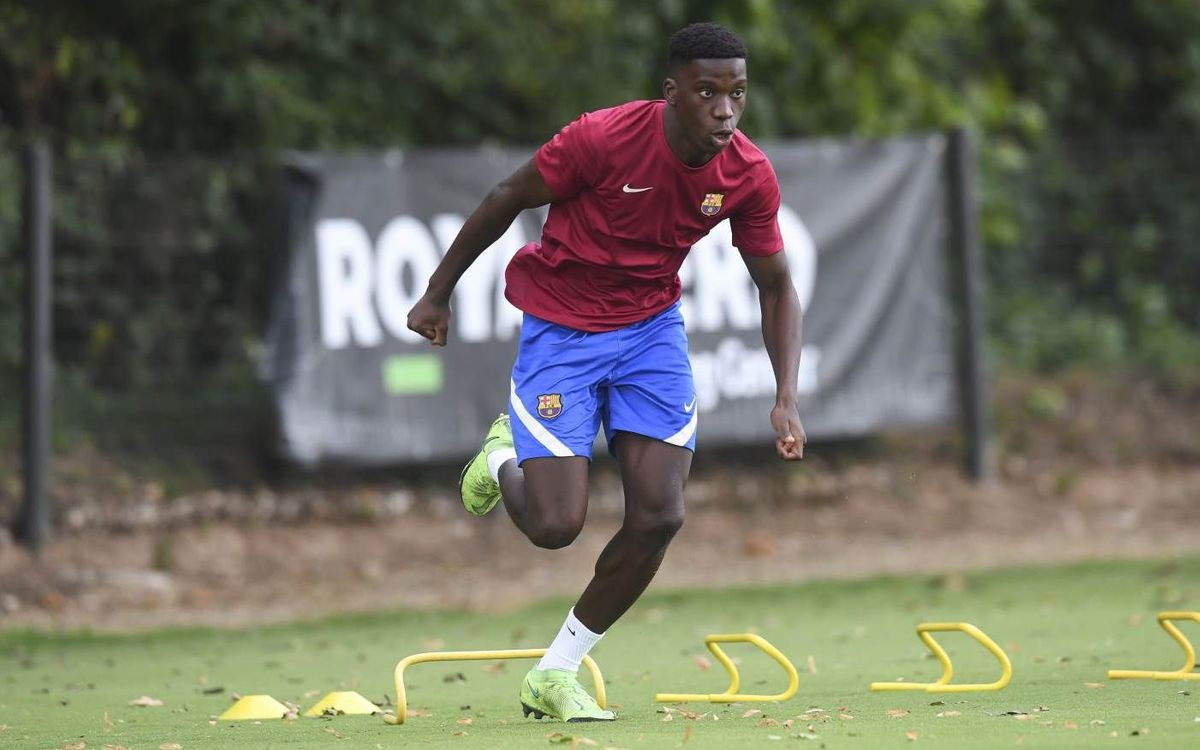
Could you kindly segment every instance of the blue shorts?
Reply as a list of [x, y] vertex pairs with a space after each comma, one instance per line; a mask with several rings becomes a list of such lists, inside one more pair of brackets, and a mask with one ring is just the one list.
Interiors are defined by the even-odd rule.
[[556, 324], [526, 313], [523, 318], [518, 352], [512, 375], [510, 413], [517, 460], [552, 456], [592, 456], [592, 446], [602, 424], [610, 453], [614, 453], [613, 440], [618, 431], [635, 433], [694, 451], [698, 411], [682, 316], [677, 304], [643, 321], [613, 331], [589, 333]]

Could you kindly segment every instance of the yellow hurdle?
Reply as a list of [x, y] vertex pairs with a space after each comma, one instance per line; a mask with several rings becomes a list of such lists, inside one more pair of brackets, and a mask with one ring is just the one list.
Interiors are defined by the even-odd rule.
[[1172, 621], [1189, 620], [1200, 623], [1200, 612], [1192, 611], [1164, 611], [1157, 614], [1158, 623], [1183, 649], [1185, 656], [1184, 664], [1178, 670], [1166, 671], [1138, 670], [1108, 670], [1108, 679], [1142, 679], [1167, 680], [1200, 680], [1200, 674], [1194, 671], [1197, 665], [1195, 648]]
[[[481, 661], [516, 659], [539, 659], [545, 654], [546, 648], [526, 649], [430, 652], [415, 654], [404, 658], [395, 666], [396, 714], [385, 714], [384, 719], [388, 724], [400, 725], [405, 722], [407, 714], [406, 692], [404, 682], [404, 672], [407, 667], [418, 663], [453, 661]], [[583, 663], [592, 676], [596, 701], [602, 709], [607, 707], [606, 691], [602, 675], [595, 661], [589, 656], [584, 656]]]
[[[655, 698], [656, 702], [776, 702], [788, 700], [795, 694], [798, 688], [798, 674], [791, 662], [776, 648], [762, 637], [754, 634], [718, 634], [706, 636], [705, 642], [710, 652], [726, 669], [730, 678], [729, 686], [724, 693], [712, 694], [690, 694], [658, 693]], [[779, 694], [771, 695], [739, 694], [740, 680], [737, 668], [717, 643], [744, 642], [753, 644], [776, 661], [788, 673], [789, 683], [787, 689]]]
[[[941, 677], [933, 683], [875, 682], [870, 685], [871, 691], [921, 691], [937, 693], [995, 691], [1004, 688], [1012, 678], [1012, 667], [1009, 658], [994, 641], [974, 625], [963, 622], [948, 622], [946, 623], [926, 623], [918, 625], [917, 634], [939, 661], [943, 670]], [[990, 651], [998, 660], [1002, 669], [1002, 677], [991, 683], [973, 683], [951, 684], [953, 676], [953, 667], [947, 653], [934, 639], [931, 632], [964, 632]]]

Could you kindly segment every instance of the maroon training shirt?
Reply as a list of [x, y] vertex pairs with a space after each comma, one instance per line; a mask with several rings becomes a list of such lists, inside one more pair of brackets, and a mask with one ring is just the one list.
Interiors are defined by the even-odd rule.
[[506, 269], [506, 298], [520, 310], [562, 325], [589, 332], [613, 330], [641, 321], [671, 306], [682, 294], [678, 271], [692, 245], [724, 219], [731, 219], [733, 243], [743, 254], [760, 256], [778, 253], [783, 245], [776, 217], [781, 198], [776, 176], [764, 154], [739, 130], [722, 152], [700, 167], [686, 166], [668, 147], [663, 124], [664, 101], [638, 101], [581, 115], [537, 151], [534, 160], [543, 178], [557, 199], [551, 204], [540, 244], [532, 242], [519, 250]]

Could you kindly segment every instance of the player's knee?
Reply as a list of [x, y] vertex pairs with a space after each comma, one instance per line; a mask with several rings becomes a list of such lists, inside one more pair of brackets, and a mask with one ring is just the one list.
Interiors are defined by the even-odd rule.
[[560, 549], [568, 546], [578, 537], [583, 524], [577, 524], [567, 520], [554, 519], [533, 521], [528, 524], [527, 533], [529, 539], [536, 546], [546, 549]]
[[651, 511], [645, 511], [632, 518], [627, 518], [627, 525], [637, 533], [667, 542], [680, 530], [684, 521], [684, 507], [681, 499], [677, 502], [673, 501], [660, 504]]

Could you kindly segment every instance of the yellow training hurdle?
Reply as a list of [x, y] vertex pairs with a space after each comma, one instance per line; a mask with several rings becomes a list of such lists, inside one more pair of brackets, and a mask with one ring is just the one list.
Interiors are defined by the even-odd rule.
[[[1009, 658], [994, 641], [974, 625], [963, 622], [945, 622], [918, 624], [917, 634], [939, 661], [943, 670], [941, 677], [933, 683], [875, 682], [870, 685], [871, 691], [921, 691], [941, 693], [946, 692], [972, 692], [1000, 690], [1008, 684], [1012, 676], [1012, 667]], [[930, 633], [952, 631], [963, 632], [988, 649], [998, 660], [1002, 669], [1001, 677], [992, 683], [973, 683], [951, 684], [953, 676], [953, 666], [945, 650], [936, 641]]]
[[[541, 658], [546, 652], [545, 648], [531, 649], [427, 652], [412, 655], [404, 658], [395, 666], [396, 714], [385, 714], [384, 719], [388, 724], [400, 725], [405, 722], [407, 714], [407, 704], [404, 680], [404, 672], [408, 667], [419, 663], [453, 661], [480, 661]], [[601, 708], [607, 708], [606, 691], [602, 675], [596, 662], [589, 656], [584, 656], [583, 665], [590, 671], [593, 681], [596, 701]]]
[[[775, 702], [789, 700], [798, 690], [798, 674], [791, 662], [776, 648], [762, 637], [754, 634], [718, 634], [706, 636], [705, 642], [710, 652], [726, 669], [730, 678], [729, 686], [724, 693], [706, 694], [659, 693], [655, 697], [656, 702]], [[737, 668], [718, 643], [744, 642], [753, 644], [772, 658], [784, 669], [790, 679], [787, 689], [776, 695], [739, 694], [740, 678]]]
[[1188, 620], [1200, 623], [1200, 612], [1192, 611], [1164, 611], [1158, 613], [1157, 618], [1159, 624], [1183, 649], [1185, 656], [1184, 664], [1177, 670], [1164, 671], [1142, 670], [1108, 670], [1108, 679], [1139, 679], [1170, 680], [1200, 680], [1200, 674], [1194, 671], [1197, 665], [1195, 648], [1172, 621]]

